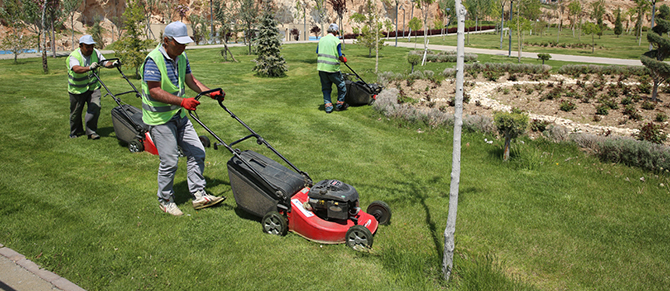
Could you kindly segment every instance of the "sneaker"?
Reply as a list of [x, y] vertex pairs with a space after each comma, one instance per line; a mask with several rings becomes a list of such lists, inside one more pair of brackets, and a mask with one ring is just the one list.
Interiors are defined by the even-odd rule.
[[73, 139], [79, 137], [75, 134], [71, 134], [70, 133], [69, 138]]
[[212, 206], [217, 204], [225, 200], [227, 198], [224, 196], [219, 197], [208, 194], [203, 190], [200, 190], [195, 193], [195, 198], [192, 203], [193, 203], [193, 206], [196, 210]]
[[333, 107], [332, 103], [329, 103], [325, 104], [325, 112], [328, 114], [332, 112], [333, 111]]
[[93, 134], [88, 135], [88, 139], [96, 140], [101, 138], [100, 137], [97, 133], [93, 133]]
[[338, 103], [336, 107], [336, 111], [342, 111], [346, 110], [349, 106], [349, 104], [345, 103]]
[[159, 206], [161, 210], [165, 212], [175, 216], [179, 216], [183, 215], [183, 212], [179, 209], [174, 201], [173, 197], [169, 197], [171, 198], [167, 201], [161, 201]]

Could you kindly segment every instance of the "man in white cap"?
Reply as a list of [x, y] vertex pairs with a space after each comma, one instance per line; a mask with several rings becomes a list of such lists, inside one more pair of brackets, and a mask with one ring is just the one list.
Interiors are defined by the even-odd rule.
[[[165, 212], [177, 216], [183, 214], [174, 201], [173, 182], [177, 169], [180, 147], [187, 160], [187, 179], [189, 191], [194, 198], [192, 203], [195, 210], [215, 205], [223, 201], [226, 197], [218, 197], [208, 194], [205, 190], [206, 182], [203, 175], [205, 155], [205, 150], [190, 121], [186, 115], [186, 110], [194, 110], [201, 103], [193, 98], [184, 98], [186, 86], [198, 93], [210, 90], [192, 75], [188, 59], [184, 51], [187, 44], [194, 41], [188, 36], [186, 24], [176, 21], [167, 25], [164, 32], [162, 43], [149, 53], [140, 69], [142, 73], [142, 101], [143, 121], [152, 127], [150, 131], [160, 157], [160, 163], [158, 171], [158, 189], [157, 193], [160, 209]], [[218, 91], [208, 94], [214, 99], [223, 99], [223, 92]]]
[[335, 23], [331, 23], [327, 30], [327, 35], [319, 40], [317, 51], [317, 69], [319, 73], [324, 102], [325, 112], [330, 114], [333, 110], [333, 105], [331, 99], [332, 86], [333, 82], [337, 86], [338, 92], [337, 104], [335, 108], [338, 111], [345, 110], [349, 107], [345, 102], [346, 88], [344, 80], [340, 70], [340, 61], [345, 63], [348, 61], [341, 51], [341, 43], [337, 36], [339, 32], [339, 28]]
[[74, 138], [84, 134], [84, 130], [82, 122], [82, 114], [84, 105], [88, 106], [84, 120], [86, 125], [85, 132], [89, 139], [97, 140], [101, 137], [96, 133], [98, 120], [100, 114], [101, 98], [100, 84], [97, 78], [92, 74], [96, 69], [102, 65], [108, 68], [111, 68], [119, 65], [118, 59], [112, 63], [107, 61], [103, 55], [94, 47], [96, 43], [93, 39], [91, 35], [83, 35], [79, 41], [79, 48], [71, 53], [68, 57], [66, 63], [68, 70], [68, 90], [70, 98], [70, 132], [69, 137]]

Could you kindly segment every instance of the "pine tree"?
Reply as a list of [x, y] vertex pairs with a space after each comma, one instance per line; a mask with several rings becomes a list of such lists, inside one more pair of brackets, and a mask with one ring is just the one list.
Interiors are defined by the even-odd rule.
[[286, 76], [287, 67], [284, 58], [280, 55], [281, 45], [279, 38], [278, 24], [274, 17], [274, 10], [269, 1], [264, 4], [264, 13], [261, 19], [261, 23], [259, 31], [257, 50], [258, 57], [255, 61], [256, 65], [253, 70], [258, 76], [269, 77], [281, 77]]
[[647, 35], [647, 39], [653, 47], [654, 49], [644, 53], [641, 57], [641, 62], [649, 69], [653, 82], [652, 101], [657, 102], [657, 95], [658, 87], [670, 77], [670, 64], [663, 62], [670, 54], [670, 38], [664, 38], [670, 31], [670, 21], [662, 19], [657, 19], [656, 24]]

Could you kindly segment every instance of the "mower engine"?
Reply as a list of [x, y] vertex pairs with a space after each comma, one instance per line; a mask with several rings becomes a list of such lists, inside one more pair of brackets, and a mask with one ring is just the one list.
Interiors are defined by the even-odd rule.
[[314, 213], [319, 217], [325, 220], [347, 220], [350, 216], [354, 216], [360, 211], [359, 204], [359, 197], [358, 193], [354, 187], [338, 180], [322, 180], [314, 185], [310, 190], [308, 194], [309, 199], [309, 203]]

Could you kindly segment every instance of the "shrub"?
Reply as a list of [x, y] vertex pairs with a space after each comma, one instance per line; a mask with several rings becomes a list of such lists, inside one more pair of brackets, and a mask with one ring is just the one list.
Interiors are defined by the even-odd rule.
[[638, 140], [643, 140], [659, 144], [666, 140], [667, 136], [662, 130], [663, 126], [659, 124], [655, 124], [650, 122], [641, 127], [639, 132], [637, 135]]
[[638, 120], [642, 120], [642, 116], [641, 115], [636, 109], [635, 105], [633, 104], [629, 104], [625, 106], [624, 107], [623, 114], [628, 116], [632, 119]]
[[608, 98], [603, 98], [599, 100], [600, 103], [610, 108], [611, 109], [615, 110], [619, 108], [617, 103], [612, 99]]
[[668, 116], [666, 114], [662, 113], [658, 113], [655, 118], [655, 121], [660, 122], [666, 122], [664, 121], [668, 120]]
[[648, 82], [644, 82], [642, 80], [638, 86], [638, 89], [640, 93], [647, 94], [651, 93], [651, 84]]
[[642, 108], [646, 110], [654, 110], [656, 105], [655, 103], [647, 100], [648, 101], [644, 101], [641, 105], [641, 109]]
[[549, 124], [549, 122], [545, 120], [533, 119], [530, 124], [530, 129], [534, 132], [544, 132]]
[[599, 115], [608, 115], [608, 113], [609, 107], [603, 104], [602, 104], [596, 107], [596, 114]]
[[528, 125], [528, 115], [523, 113], [518, 113], [513, 108], [512, 113], [504, 112], [498, 112], [494, 113], [494, 122], [499, 133], [505, 137], [505, 143], [503, 155], [503, 160], [506, 161], [509, 159], [510, 146], [511, 140], [521, 135], [525, 132]]
[[567, 112], [574, 110], [576, 107], [576, 106], [573, 102], [566, 100], [562, 100], [560, 106], [560, 110]]
[[621, 104], [625, 106], [626, 105], [632, 104], [633, 102], [633, 100], [631, 96], [626, 96], [622, 99]]
[[570, 132], [566, 127], [558, 125], [550, 125], [543, 133], [546, 137], [555, 142], [562, 142], [568, 140], [570, 133]]

